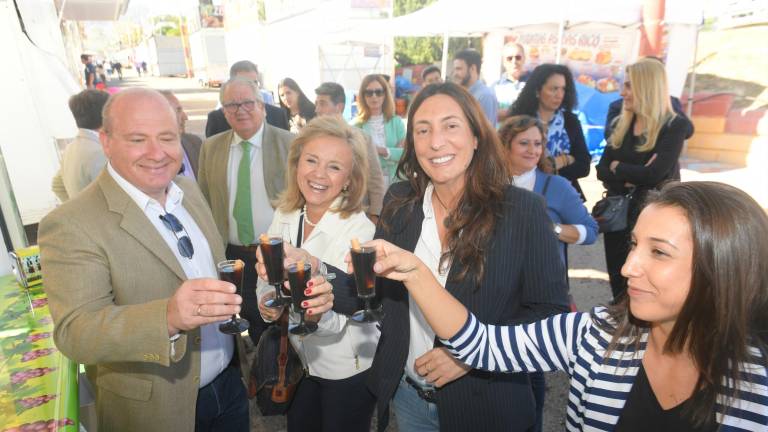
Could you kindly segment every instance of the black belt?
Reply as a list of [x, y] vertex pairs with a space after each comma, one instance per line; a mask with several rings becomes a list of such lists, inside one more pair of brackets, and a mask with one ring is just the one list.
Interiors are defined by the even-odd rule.
[[412, 379], [406, 374], [405, 379], [406, 383], [416, 390], [417, 393], [420, 398], [430, 403], [435, 403], [437, 402], [436, 398], [437, 390], [432, 389], [426, 390], [422, 388], [419, 384]]

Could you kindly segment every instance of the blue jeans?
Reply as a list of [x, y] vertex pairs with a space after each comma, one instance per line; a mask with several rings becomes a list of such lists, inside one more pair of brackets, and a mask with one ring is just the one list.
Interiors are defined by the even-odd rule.
[[437, 408], [436, 404], [427, 402], [419, 397], [417, 391], [405, 381], [405, 374], [403, 374], [398, 387], [393, 398], [393, 406], [398, 427], [400, 432], [439, 432], [439, 421]]
[[210, 383], [199, 389], [196, 408], [196, 432], [226, 432], [235, 431], [246, 432], [250, 431], [249, 420], [248, 401], [244, 385], [240, 376], [240, 369], [234, 366], [229, 366], [223, 371]]

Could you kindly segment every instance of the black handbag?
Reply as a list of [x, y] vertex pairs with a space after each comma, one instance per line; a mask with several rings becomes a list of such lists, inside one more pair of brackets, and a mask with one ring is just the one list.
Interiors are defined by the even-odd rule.
[[626, 229], [628, 225], [628, 210], [634, 191], [633, 187], [627, 194], [623, 195], [605, 196], [594, 205], [591, 213], [593, 217], [597, 222], [601, 233], [622, 231]]
[[299, 357], [288, 340], [288, 313], [284, 312], [275, 325], [270, 326], [262, 333], [256, 349], [256, 354], [252, 364], [250, 373], [249, 394], [250, 398], [256, 397], [256, 403], [263, 416], [282, 415], [286, 413], [291, 402], [296, 389], [304, 374], [303, 368]]

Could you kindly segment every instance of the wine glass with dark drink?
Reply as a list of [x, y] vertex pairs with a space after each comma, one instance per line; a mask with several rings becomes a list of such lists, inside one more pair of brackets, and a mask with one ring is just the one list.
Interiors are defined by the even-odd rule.
[[308, 299], [304, 292], [306, 288], [307, 283], [311, 277], [311, 265], [302, 261], [287, 267], [288, 278], [291, 290], [291, 295], [294, 312], [299, 313], [301, 318], [300, 324], [290, 330], [290, 333], [296, 335], [306, 335], [316, 331], [318, 326], [315, 322], [305, 322], [305, 310], [302, 306], [302, 302]]
[[276, 291], [275, 297], [266, 301], [265, 306], [272, 308], [280, 308], [290, 303], [290, 298], [282, 296], [281, 286], [285, 280], [283, 263], [284, 257], [283, 239], [280, 237], [269, 237], [263, 234], [260, 237], [260, 245], [263, 258], [267, 273], [269, 284], [274, 286]]
[[[237, 294], [242, 295], [244, 263], [242, 260], [228, 260], [217, 263], [217, 267], [219, 279], [223, 281], [229, 282], [235, 285]], [[219, 324], [219, 331], [226, 334], [239, 334], [249, 328], [249, 323], [246, 319], [237, 317], [234, 313], [229, 321]]]
[[375, 296], [375, 285], [376, 275], [373, 268], [376, 261], [376, 252], [374, 247], [364, 247], [360, 246], [356, 238], [352, 242], [351, 254], [354, 276], [358, 297], [364, 300], [365, 305], [364, 309], [356, 312], [352, 315], [351, 319], [357, 322], [373, 322], [380, 321], [383, 317], [383, 312], [380, 307], [376, 309], [371, 309], [371, 301]]

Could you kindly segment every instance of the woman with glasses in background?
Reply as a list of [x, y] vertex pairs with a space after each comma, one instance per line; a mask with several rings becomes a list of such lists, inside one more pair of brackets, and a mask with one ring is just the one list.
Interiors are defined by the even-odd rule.
[[370, 137], [378, 152], [383, 172], [388, 184], [394, 182], [398, 163], [403, 153], [403, 143], [405, 136], [405, 127], [402, 120], [395, 113], [395, 106], [389, 84], [380, 73], [365, 76], [360, 87], [357, 100], [358, 104], [358, 115], [354, 120], [353, 124], [361, 129]]

